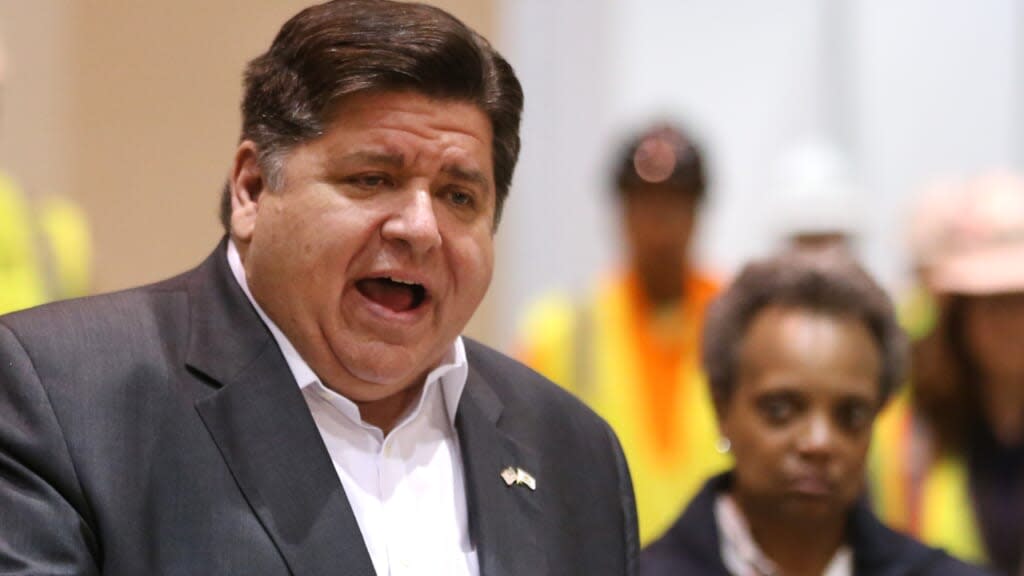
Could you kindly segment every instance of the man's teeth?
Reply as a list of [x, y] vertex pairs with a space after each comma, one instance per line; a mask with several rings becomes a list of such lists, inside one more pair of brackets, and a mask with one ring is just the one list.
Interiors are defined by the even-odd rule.
[[388, 280], [392, 282], [401, 284], [406, 285], [415, 286], [419, 284], [411, 281], [407, 281], [390, 277], [387, 277]]

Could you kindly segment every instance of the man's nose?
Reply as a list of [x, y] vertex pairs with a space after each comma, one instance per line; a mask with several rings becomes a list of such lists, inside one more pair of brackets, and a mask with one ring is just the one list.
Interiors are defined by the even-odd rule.
[[416, 253], [426, 253], [441, 244], [441, 236], [434, 208], [433, 197], [429, 189], [423, 188], [416, 188], [400, 196], [399, 203], [394, 212], [383, 225], [382, 234], [386, 240], [396, 240], [406, 243]]

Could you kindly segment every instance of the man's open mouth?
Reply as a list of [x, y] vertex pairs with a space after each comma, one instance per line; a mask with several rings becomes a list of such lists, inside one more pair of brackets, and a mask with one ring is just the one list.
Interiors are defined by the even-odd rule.
[[356, 288], [364, 297], [395, 312], [404, 312], [416, 309], [426, 301], [427, 293], [425, 287], [419, 284], [396, 280], [389, 277], [377, 277], [360, 280], [356, 282]]

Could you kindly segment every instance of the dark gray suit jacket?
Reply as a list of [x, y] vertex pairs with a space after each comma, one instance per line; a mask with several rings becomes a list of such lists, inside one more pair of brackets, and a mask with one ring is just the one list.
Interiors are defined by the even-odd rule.
[[[277, 345], [229, 272], [223, 243], [198, 269], [161, 283], [114, 294], [53, 304], [0, 318], [0, 574], [369, 575], [374, 571], [351, 508], [308, 409]], [[483, 575], [631, 575], [637, 548], [636, 519], [630, 479], [618, 442], [606, 424], [567, 393], [521, 365], [477, 343], [466, 340], [470, 372], [456, 418], [464, 463], [471, 530]], [[507, 466], [520, 466], [536, 477], [536, 491], [505, 484], [499, 473]]]

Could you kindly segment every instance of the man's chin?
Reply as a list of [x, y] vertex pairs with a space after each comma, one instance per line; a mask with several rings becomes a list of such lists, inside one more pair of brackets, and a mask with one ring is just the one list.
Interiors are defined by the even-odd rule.
[[382, 400], [412, 387], [421, 385], [430, 369], [418, 370], [396, 369], [396, 367], [409, 366], [409, 359], [401, 359], [397, 359], [363, 363], [350, 363], [346, 366], [344, 371], [348, 377], [338, 384], [350, 392], [342, 394], [356, 402], [372, 402]]

